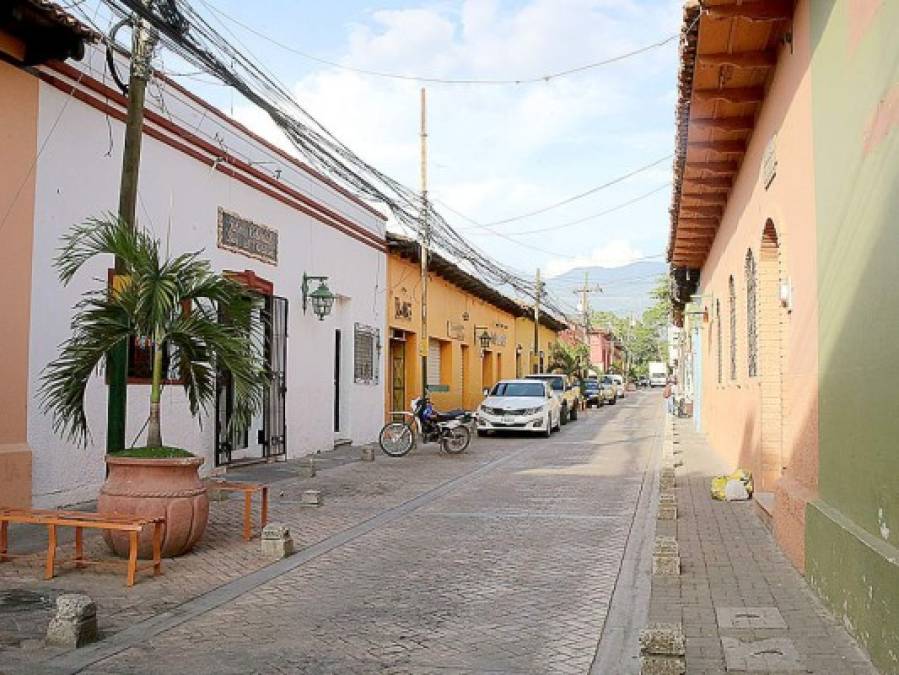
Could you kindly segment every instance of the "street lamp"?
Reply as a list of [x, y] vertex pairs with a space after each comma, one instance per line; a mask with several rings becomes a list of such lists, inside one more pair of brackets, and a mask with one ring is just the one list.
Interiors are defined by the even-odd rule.
[[[336, 296], [331, 292], [326, 283], [328, 277], [324, 276], [311, 276], [304, 273], [302, 284], [302, 303], [304, 315], [307, 308], [307, 301], [311, 303], [314, 315], [322, 322], [326, 316], [330, 314]], [[318, 281], [319, 285], [314, 291], [309, 291], [309, 281]]]

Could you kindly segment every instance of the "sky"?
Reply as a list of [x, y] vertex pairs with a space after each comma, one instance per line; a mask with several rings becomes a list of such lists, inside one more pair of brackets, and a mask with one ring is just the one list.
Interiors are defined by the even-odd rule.
[[[549, 277], [583, 265], [617, 266], [646, 257], [662, 261], [667, 239], [674, 126], [677, 40], [622, 61], [547, 82], [515, 85], [428, 85], [429, 192], [444, 217], [483, 251], [530, 276], [539, 268]], [[222, 33], [228, 31], [291, 90], [301, 105], [366, 160], [411, 187], [419, 188], [419, 93], [422, 83], [374, 77], [323, 64], [286, 50], [245, 29], [234, 20], [295, 49], [345, 66], [431, 78], [470, 79], [512, 79], [537, 77], [613, 57], [673, 37], [679, 30], [681, 0], [377, 0], [326, 2], [307, 0], [193, 0], [193, 4]], [[273, 141], [286, 143], [268, 116], [224, 87], [204, 86], [194, 79], [181, 81]], [[664, 160], [629, 179], [547, 212], [487, 228], [483, 225], [529, 213], [581, 193], [658, 160]], [[590, 217], [652, 192], [648, 197], [603, 216]]]

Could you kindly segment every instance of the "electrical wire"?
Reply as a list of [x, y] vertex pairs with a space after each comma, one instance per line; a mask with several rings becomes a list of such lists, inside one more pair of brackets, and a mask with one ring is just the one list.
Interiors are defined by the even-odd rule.
[[363, 75], [388, 79], [417, 82], [428, 84], [453, 85], [518, 85], [542, 83], [616, 63], [667, 45], [678, 38], [678, 34], [669, 35], [655, 42], [627, 52], [598, 61], [544, 75], [519, 78], [483, 79], [472, 78], [466, 79], [445, 78], [421, 76], [373, 70], [351, 66], [322, 58], [295, 48], [276, 39], [231, 16], [207, 1], [203, 0], [203, 4], [213, 12], [258, 37], [284, 50], [311, 61], [339, 69]]

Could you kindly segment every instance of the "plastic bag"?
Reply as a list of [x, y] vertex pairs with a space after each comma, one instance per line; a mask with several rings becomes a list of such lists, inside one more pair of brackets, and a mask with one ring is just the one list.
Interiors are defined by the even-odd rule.
[[[729, 481], [736, 481], [740, 482], [745, 490], [746, 496], [742, 499], [747, 499], [752, 495], [753, 487], [752, 476], [750, 472], [743, 469], [738, 469], [729, 475], [717, 476], [712, 479], [710, 488], [712, 498], [723, 501], [728, 500], [727, 491], [727, 486]], [[731, 494], [743, 494], [732, 486]]]
[[739, 480], [729, 479], [725, 486], [724, 493], [726, 501], [743, 501], [749, 499], [749, 494], [743, 482]]

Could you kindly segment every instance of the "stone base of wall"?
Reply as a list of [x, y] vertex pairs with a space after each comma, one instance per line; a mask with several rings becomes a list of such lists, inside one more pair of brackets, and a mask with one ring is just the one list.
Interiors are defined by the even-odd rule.
[[32, 504], [32, 449], [26, 444], [2, 444], [0, 448], [0, 506], [19, 508], [30, 508]]
[[773, 533], [778, 544], [792, 563], [801, 573], [805, 574], [805, 547], [806, 505], [817, 497], [815, 493], [806, 486], [791, 478], [784, 476], [777, 484], [775, 488], [775, 497], [773, 513]]
[[819, 500], [808, 503], [806, 515], [805, 562], [807, 580], [847, 629], [865, 646], [875, 665], [885, 673], [899, 672], [899, 549], [864, 529], [825, 502]]

